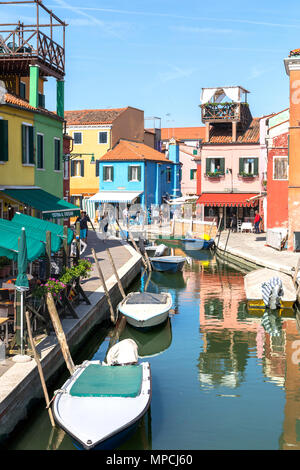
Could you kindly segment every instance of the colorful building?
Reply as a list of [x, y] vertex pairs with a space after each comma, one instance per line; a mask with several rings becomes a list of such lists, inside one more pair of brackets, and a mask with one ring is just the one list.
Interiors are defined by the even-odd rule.
[[[37, 9], [37, 24], [29, 27], [19, 22], [15, 24], [5, 25], [0, 38], [0, 139], [1, 143], [0, 156], [0, 216], [11, 220], [16, 210], [40, 217], [63, 219], [78, 212], [78, 208], [65, 203], [63, 199], [63, 160], [64, 110], [64, 44], [60, 45], [51, 40], [54, 28], [58, 26], [65, 30], [65, 24], [38, 1], [27, 2], [29, 7]], [[57, 86], [56, 113], [47, 110], [45, 106], [44, 84], [48, 77], [55, 77]], [[45, 48], [41, 51], [32, 38], [38, 34], [45, 42]], [[50, 16], [49, 24], [41, 24], [39, 20], [41, 13]], [[48, 35], [43, 34], [45, 29], [49, 29]]]
[[196, 159], [197, 163], [201, 165], [197, 173], [198, 182], [197, 187], [199, 198], [198, 202], [202, 207], [203, 216], [205, 220], [222, 219], [222, 224], [229, 228], [233, 214], [237, 217], [238, 225], [245, 221], [253, 222], [255, 209], [258, 205], [258, 198], [261, 194], [263, 189], [263, 182], [266, 177], [266, 148], [262, 134], [262, 129], [265, 125], [266, 118], [253, 118], [251, 114], [247, 100], [248, 91], [241, 87], [224, 87], [222, 88], [205, 88], [202, 92], [202, 120], [206, 126], [205, 141], [201, 144], [200, 155]]
[[152, 205], [159, 205], [169, 200], [170, 196], [180, 196], [180, 167], [178, 147], [176, 145], [170, 146], [169, 158], [166, 158], [164, 154], [143, 143], [122, 139], [117, 145], [100, 158], [99, 167], [100, 182], [99, 187], [99, 192], [93, 197], [93, 201], [100, 203], [133, 203], [140, 204], [145, 208], [151, 208]]
[[278, 228], [288, 228], [288, 190], [289, 182], [288, 159], [289, 122], [289, 109], [285, 109], [269, 118], [267, 130], [268, 154], [267, 181], [266, 179], [267, 189], [267, 229]]
[[144, 112], [135, 108], [127, 107], [128, 108], [110, 109], [98, 109], [92, 110], [70, 111], [65, 111], [65, 117], [67, 124], [67, 132], [69, 136], [73, 138], [73, 148], [70, 167], [70, 191], [71, 201], [81, 206], [83, 200], [92, 196], [99, 191], [99, 160], [122, 139], [129, 139], [138, 142], [144, 142]]

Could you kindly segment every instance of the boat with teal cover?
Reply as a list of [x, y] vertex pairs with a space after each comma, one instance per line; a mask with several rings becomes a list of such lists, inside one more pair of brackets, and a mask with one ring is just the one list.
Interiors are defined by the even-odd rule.
[[85, 361], [64, 384], [61, 389], [55, 392], [55, 398], [53, 404], [53, 415], [56, 422], [72, 439], [77, 448], [86, 450], [93, 449], [112, 449], [119, 445], [134, 428], [140, 419], [146, 412], [151, 402], [151, 371], [149, 362], [143, 362], [139, 364], [119, 365], [108, 365], [102, 364], [98, 361]]

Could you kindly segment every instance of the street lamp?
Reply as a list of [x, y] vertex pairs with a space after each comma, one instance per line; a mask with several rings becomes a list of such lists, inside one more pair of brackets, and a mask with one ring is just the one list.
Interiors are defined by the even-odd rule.
[[89, 155], [91, 156], [91, 159], [90, 164], [95, 164], [96, 162], [95, 158], [94, 153], [73, 153], [71, 154], [64, 154], [63, 157], [63, 161], [67, 161], [67, 162], [76, 158]]

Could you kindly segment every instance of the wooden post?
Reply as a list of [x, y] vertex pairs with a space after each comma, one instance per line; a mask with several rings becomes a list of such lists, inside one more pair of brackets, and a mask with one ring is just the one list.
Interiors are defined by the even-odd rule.
[[293, 278], [293, 282], [295, 286], [297, 281], [297, 277], [300, 267], [300, 257], [299, 257], [295, 268], [295, 272]]
[[77, 222], [76, 225], [76, 247], [75, 264], [77, 265], [80, 258], [80, 222]]
[[45, 380], [44, 377], [42, 368], [38, 354], [36, 350], [32, 335], [32, 334], [29, 315], [28, 311], [26, 311], [26, 317], [27, 329], [35, 361], [36, 361], [39, 374], [42, 386], [45, 399], [47, 407], [50, 420], [52, 427], [55, 427], [55, 424], [51, 408], [50, 407], [50, 402], [48, 393]]
[[[151, 268], [150, 262], [149, 260], [149, 265], [147, 265], [147, 263], [144, 258], [142, 254], [136, 244], [131, 233], [128, 228], [128, 231], [129, 237], [136, 251], [141, 255], [143, 263], [146, 269], [147, 269], [147, 266], [150, 270]], [[150, 264], [150, 269], [149, 267]]]
[[117, 320], [116, 326], [111, 337], [106, 353], [104, 361], [105, 363], [107, 358], [108, 353], [111, 348], [118, 340], [126, 325], [126, 318], [123, 314], [118, 321]]
[[52, 232], [48, 231], [46, 233], [46, 255], [46, 279], [49, 279], [51, 272], [51, 233]]
[[232, 227], [232, 222], [231, 220], [230, 226], [228, 232], [227, 238], [224, 250], [224, 254], [226, 251], [227, 245], [230, 234]]
[[151, 278], [151, 272], [150, 272], [146, 281], [146, 283], [144, 288], [144, 292], [146, 292]]
[[215, 221], [215, 219], [214, 217], [212, 224], [210, 228], [209, 235], [209, 237], [211, 237], [211, 233], [213, 225]]
[[98, 272], [100, 278], [102, 283], [109, 306], [110, 312], [110, 316], [111, 322], [115, 324], [116, 322], [115, 315], [113, 307], [111, 300], [105, 281], [104, 276], [102, 271], [95, 251], [93, 247], [92, 249], [92, 252], [95, 262]]
[[217, 249], [219, 244], [221, 233], [220, 229], [223, 217], [223, 213], [220, 219], [218, 228], [216, 238], [218, 235], [218, 240], [217, 247]]
[[113, 258], [109, 249], [108, 247], [106, 250], [106, 251], [108, 254], [110, 260], [113, 267], [114, 273], [117, 280], [120, 291], [123, 298], [127, 297], [126, 296], [117, 271]]
[[52, 322], [57, 338], [61, 348], [62, 352], [64, 358], [68, 369], [71, 375], [75, 372], [75, 367], [72, 359], [64, 332], [61, 323], [59, 316], [57, 312], [55, 304], [51, 293], [48, 292], [46, 299], [48, 309]]

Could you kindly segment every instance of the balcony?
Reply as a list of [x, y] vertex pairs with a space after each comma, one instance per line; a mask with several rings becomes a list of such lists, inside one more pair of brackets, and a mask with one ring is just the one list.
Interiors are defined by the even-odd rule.
[[250, 111], [248, 103], [227, 102], [223, 103], [206, 103], [201, 105], [202, 115], [202, 123], [228, 123], [235, 122], [243, 124], [245, 121], [249, 122]]

